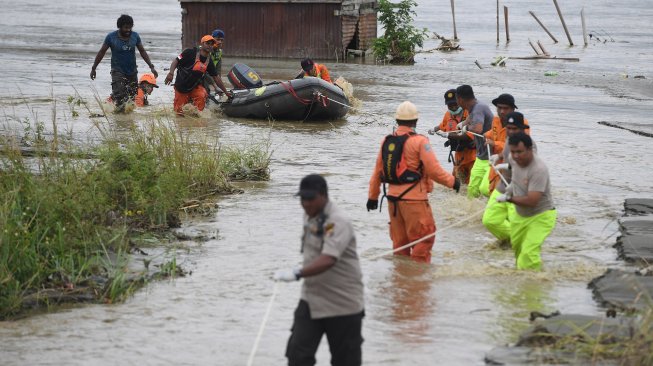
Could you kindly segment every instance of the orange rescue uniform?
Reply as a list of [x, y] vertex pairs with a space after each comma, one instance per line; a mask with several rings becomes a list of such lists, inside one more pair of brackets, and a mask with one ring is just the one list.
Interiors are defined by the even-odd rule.
[[326, 66], [322, 64], [314, 63], [314, 67], [311, 73], [315, 70], [315, 76], [304, 71], [303, 70], [304, 76], [312, 76], [323, 79], [324, 80], [330, 83], [333, 83], [330, 77], [329, 72]]
[[145, 98], [145, 94], [142, 88], [140, 87], [139, 87], [136, 95], [134, 101], [137, 107], [144, 107], [146, 104], [147, 106], [147, 99]]
[[[503, 125], [499, 116], [494, 116], [492, 123], [492, 128], [484, 134], [486, 138], [490, 139], [494, 141], [494, 145], [491, 150], [492, 154], [498, 154], [501, 158], [496, 164], [504, 163], [502, 158], [504, 149], [507, 142], [507, 134], [506, 129]], [[489, 179], [489, 190], [490, 195], [496, 187], [500, 180], [498, 173], [490, 166]], [[529, 135], [529, 128], [524, 131]], [[527, 119], [524, 119], [524, 123], [528, 125]]]
[[[470, 172], [476, 159], [476, 149], [464, 149], [460, 151], [455, 151], [454, 158], [454, 162], [453, 175], [459, 178], [460, 181], [467, 184], [469, 181]], [[468, 111], [464, 110], [461, 117], [452, 116], [449, 111], [446, 112], [439, 126], [439, 130], [446, 132], [457, 130], [457, 124], [468, 117]]]
[[[406, 140], [403, 150], [403, 156], [410, 171], [421, 171], [422, 176], [418, 183], [411, 189], [414, 183], [398, 184], [389, 184], [388, 195], [388, 210], [390, 217], [390, 236], [395, 249], [435, 232], [436, 228], [432, 210], [428, 201], [428, 195], [433, 189], [433, 181], [453, 189], [455, 178], [442, 168], [436, 157], [426, 136], [420, 135], [414, 135]], [[410, 248], [398, 252], [395, 254], [410, 256], [417, 261], [431, 263], [431, 250], [435, 240], [434, 236], [429, 239], [422, 241]], [[383, 174], [383, 157], [380, 149], [370, 181], [368, 198], [372, 200], [378, 200]], [[394, 135], [404, 135], [413, 133], [412, 128], [405, 126], [399, 126]], [[405, 193], [400, 200], [392, 200]]]

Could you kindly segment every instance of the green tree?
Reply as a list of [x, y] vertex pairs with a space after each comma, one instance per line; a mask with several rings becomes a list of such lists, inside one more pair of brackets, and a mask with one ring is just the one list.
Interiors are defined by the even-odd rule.
[[388, 0], [379, 0], [379, 19], [383, 25], [385, 31], [382, 37], [377, 38], [374, 42], [372, 48], [377, 59], [389, 59], [391, 63], [402, 64], [410, 64], [414, 63], [415, 49], [423, 46], [423, 42], [427, 35], [427, 29], [425, 28], [420, 30], [412, 25], [413, 18], [416, 14], [413, 8], [418, 4], [413, 0], [402, 0], [397, 3], [393, 3]]

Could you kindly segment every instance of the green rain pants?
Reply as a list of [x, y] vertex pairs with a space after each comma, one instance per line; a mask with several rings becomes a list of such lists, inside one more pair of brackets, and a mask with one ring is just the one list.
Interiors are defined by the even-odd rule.
[[491, 170], [492, 169], [488, 168], [481, 182], [479, 189], [481, 194], [486, 197], [490, 196], [490, 186], [489, 175]]
[[540, 252], [542, 244], [554, 228], [557, 216], [557, 211], [553, 209], [530, 217], [523, 217], [516, 212], [511, 218], [510, 227], [510, 236], [511, 244], [515, 254], [517, 269], [522, 269], [541, 270], [542, 265]]
[[501, 193], [495, 189], [491, 195], [487, 203], [482, 220], [484, 226], [499, 240], [506, 240], [510, 239], [510, 224], [516, 212], [514, 204], [507, 202], [497, 202], [496, 199]]
[[476, 159], [470, 173], [470, 177], [467, 194], [468, 198], [475, 198], [481, 196], [480, 187], [484, 177], [489, 176], [489, 165], [488, 160], [484, 160], [477, 158]]

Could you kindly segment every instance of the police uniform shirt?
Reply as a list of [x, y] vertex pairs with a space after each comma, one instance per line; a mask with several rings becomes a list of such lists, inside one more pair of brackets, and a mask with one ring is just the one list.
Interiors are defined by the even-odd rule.
[[359, 260], [356, 250], [356, 241], [352, 225], [349, 221], [330, 200], [325, 207], [322, 215], [311, 218], [304, 216], [304, 231], [302, 239], [303, 257], [304, 266], [309, 264], [322, 254], [336, 258], [336, 263], [329, 269], [317, 275], [305, 278], [302, 286], [301, 299], [308, 303], [312, 320], [316, 319], [337, 316], [353, 315], [363, 311], [364, 306], [362, 277]]

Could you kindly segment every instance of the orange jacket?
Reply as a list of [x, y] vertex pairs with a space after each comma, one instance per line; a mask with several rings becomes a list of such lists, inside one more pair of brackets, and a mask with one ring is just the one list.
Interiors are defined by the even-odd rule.
[[[416, 135], [406, 140], [403, 152], [409, 170], [417, 171], [421, 161], [422, 165], [422, 177], [418, 184], [402, 197], [403, 200], [428, 200], [428, 194], [433, 188], [433, 181], [448, 187], [453, 188], [455, 177], [443, 169], [438, 161], [427, 137], [422, 135]], [[375, 167], [370, 180], [368, 198], [374, 200], [379, 198], [383, 174], [383, 162], [381, 149], [379, 149]], [[388, 195], [397, 197], [411, 187], [412, 183], [404, 184], [389, 184]], [[406, 126], [399, 126], [394, 135], [404, 135], [413, 132], [411, 128]]]
[[[494, 116], [492, 124], [492, 128], [484, 134], [486, 138], [494, 140], [494, 145], [491, 151], [493, 155], [494, 154], [499, 154], [502, 158], [502, 154], [503, 151], [507, 142], [507, 134], [506, 129], [503, 125], [499, 116]], [[493, 191], [500, 180], [498, 173], [491, 167], [489, 175], [490, 187], [490, 192]], [[503, 159], [501, 158], [496, 164], [502, 163]], [[528, 125], [527, 119], [524, 119], [524, 123]], [[525, 129], [526, 133], [529, 134], [529, 129]]]
[[445, 132], [457, 130], [457, 124], [462, 121], [466, 119], [468, 115], [468, 111], [464, 110], [462, 116], [463, 117], [458, 117], [452, 116], [448, 109], [438, 127], [440, 130]]
[[136, 95], [134, 100], [135, 104], [137, 107], [141, 107], [145, 106], [147, 101], [145, 98], [145, 94], [143, 90], [139, 87], [138, 88], [137, 95]]
[[[322, 79], [330, 83], [333, 83], [330, 77], [329, 72], [326, 66], [322, 64], [319, 64], [315, 63], [314, 65], [314, 69], [316, 73], [315, 77], [321, 78]], [[305, 72], [304, 73], [305, 76], [314, 76]]]

